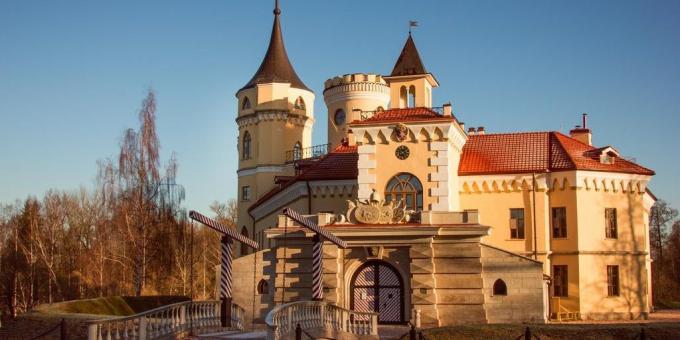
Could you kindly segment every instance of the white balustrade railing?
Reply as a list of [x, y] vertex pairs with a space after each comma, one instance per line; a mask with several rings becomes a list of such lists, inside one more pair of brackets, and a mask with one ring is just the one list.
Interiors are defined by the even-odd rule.
[[301, 328], [305, 330], [312, 329], [321, 329], [346, 332], [358, 335], [378, 335], [378, 313], [364, 312], [360, 312], [354, 311], [323, 302], [317, 301], [299, 301], [285, 304], [274, 307], [267, 315], [265, 321], [268, 328], [267, 339], [272, 340], [279, 339], [295, 331], [297, 325], [300, 324]]
[[[202, 330], [214, 330], [221, 327], [220, 317], [221, 301], [217, 300], [207, 301], [187, 301], [168, 305], [130, 316], [101, 319], [88, 322], [88, 340], [123, 339], [156, 339], [178, 334], [191, 330], [198, 333]], [[243, 330], [245, 312], [240, 306], [232, 304], [231, 312], [232, 318], [232, 329]]]

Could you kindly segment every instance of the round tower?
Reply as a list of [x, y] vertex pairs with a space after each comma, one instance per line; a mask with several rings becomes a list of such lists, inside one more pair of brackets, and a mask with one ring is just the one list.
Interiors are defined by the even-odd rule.
[[[333, 146], [339, 144], [343, 138], [349, 138], [347, 124], [355, 120], [361, 120], [361, 115], [360, 111], [373, 111], [387, 109], [390, 101], [390, 88], [381, 75], [373, 74], [356, 73], [339, 76], [327, 80], [324, 84], [324, 98], [328, 111], [328, 143]], [[350, 144], [354, 144], [353, 138], [349, 139]]]
[[[294, 160], [302, 155], [303, 150], [311, 146], [312, 140], [312, 127], [314, 120], [314, 94], [302, 81], [293, 68], [286, 51], [280, 21], [281, 12], [277, 0], [274, 12], [274, 19], [268, 48], [258, 69], [250, 80], [236, 94], [238, 101], [236, 122], [238, 126], [238, 203], [237, 220], [239, 233], [260, 241], [264, 240], [263, 228], [258, 228], [248, 210], [257, 200], [276, 186], [275, 180], [277, 176], [295, 176]], [[246, 255], [247, 249], [241, 246], [241, 255]]]

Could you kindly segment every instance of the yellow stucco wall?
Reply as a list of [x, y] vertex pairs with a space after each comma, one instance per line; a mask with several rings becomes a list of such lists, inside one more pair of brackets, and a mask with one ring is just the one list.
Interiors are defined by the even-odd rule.
[[[558, 304], [571, 311], [579, 311], [583, 319], [614, 319], [643, 317], [649, 310], [649, 264], [648, 215], [645, 209], [644, 193], [619, 185], [617, 190], [593, 187], [587, 188], [571, 179], [565, 182], [563, 178], [575, 178], [575, 172], [542, 175], [535, 198], [537, 245], [537, 259], [543, 262], [545, 275], [552, 275], [552, 265], [568, 265], [569, 297], [552, 298], [552, 311], [558, 311]], [[491, 234], [482, 241], [488, 244], [531, 257], [533, 249], [533, 194], [526, 180], [528, 176], [519, 174], [514, 177], [521, 183], [525, 179], [525, 185], [503, 188], [490, 183], [494, 177], [488, 175], [486, 183], [465, 184], [460, 192], [461, 208], [465, 210], [478, 210], [480, 223], [491, 226]], [[510, 240], [510, 208], [523, 208], [525, 212], [525, 240]], [[565, 207], [567, 211], [567, 238], [552, 238], [552, 225], [551, 211], [552, 207]], [[621, 296], [607, 297], [607, 265], [619, 265]], [[607, 239], [605, 233], [605, 208], [617, 208], [617, 239]], [[484, 181], [485, 176], [477, 176], [475, 180]]]

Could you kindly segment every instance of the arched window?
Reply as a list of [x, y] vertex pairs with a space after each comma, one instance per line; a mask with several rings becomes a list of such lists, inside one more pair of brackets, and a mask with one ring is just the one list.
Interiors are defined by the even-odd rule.
[[334, 115], [334, 121], [336, 126], [340, 126], [344, 124], [346, 120], [346, 114], [344, 110], [340, 109], [337, 109]]
[[[248, 249], [246, 245], [245, 244], [241, 244], [240, 249], [240, 255], [243, 256], [248, 255]], [[241, 231], [241, 235], [245, 237], [248, 237], [248, 231], [246, 227], [247, 226], [243, 226]]]
[[399, 173], [388, 182], [385, 192], [385, 201], [398, 200], [403, 200], [405, 204], [406, 209], [409, 209], [417, 211], [422, 211], [423, 207], [423, 188], [421, 183], [417, 177], [409, 173]]
[[298, 97], [296, 100], [294, 105], [295, 109], [304, 110], [306, 110], [306, 106], [303, 98], [302, 97]]
[[250, 159], [251, 157], [251, 137], [248, 131], [247, 130], [244, 134], [242, 145], [242, 158], [243, 160]]
[[257, 293], [261, 295], [270, 293], [269, 292], [269, 287], [267, 281], [263, 279], [262, 279], [258, 282], [257, 289]]
[[293, 150], [293, 158], [294, 160], [298, 160], [302, 159], [302, 148], [300, 142], [297, 142], [294, 147]]
[[414, 107], [416, 106], [415, 101], [416, 103], [416, 91], [415, 86], [411, 85], [409, 88], [408, 99], [408, 107]]
[[408, 93], [406, 86], [401, 86], [400, 91], [400, 95], [399, 108], [403, 108], [407, 107], [408, 101], [407, 103], [408, 97]]
[[505, 283], [502, 279], [497, 279], [494, 284], [493, 287], [493, 295], [496, 296], [496, 295], [505, 296], [507, 295], [507, 287]]
[[244, 99], [242, 101], [241, 109], [244, 110], [249, 109], [251, 108], [251, 104], [248, 97], [244, 97]]

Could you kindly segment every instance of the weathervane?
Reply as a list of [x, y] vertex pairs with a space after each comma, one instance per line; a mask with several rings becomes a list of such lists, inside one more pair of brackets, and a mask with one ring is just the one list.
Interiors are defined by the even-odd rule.
[[410, 20], [409, 23], [409, 35], [411, 34], [412, 30], [413, 27], [417, 27], [418, 25], [418, 21], [416, 21]]

